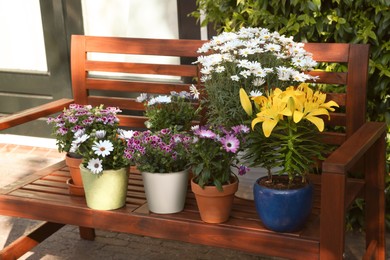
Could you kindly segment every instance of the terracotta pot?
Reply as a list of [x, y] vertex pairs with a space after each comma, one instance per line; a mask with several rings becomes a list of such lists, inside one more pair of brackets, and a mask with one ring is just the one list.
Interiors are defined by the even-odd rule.
[[86, 202], [88, 207], [93, 209], [102, 210], [112, 210], [120, 208], [124, 206], [126, 201], [128, 182], [129, 171], [129, 167], [123, 168], [116, 170], [105, 170], [100, 174], [94, 174], [89, 170], [81, 165], [80, 164], [81, 173], [83, 180], [85, 192]]
[[84, 197], [85, 195], [85, 194], [83, 186], [78, 186], [74, 184], [72, 179], [70, 178], [69, 178], [66, 183], [67, 183], [69, 189], [69, 193], [76, 196], [80, 196]]
[[203, 222], [210, 223], [221, 223], [226, 221], [229, 219], [232, 206], [234, 198], [234, 195], [238, 188], [238, 183], [237, 179], [231, 184], [223, 185], [223, 191], [219, 191], [215, 186], [205, 186], [203, 189], [191, 179], [191, 187], [196, 199], [201, 218]]
[[80, 171], [80, 165], [82, 161], [82, 158], [76, 158], [66, 155], [65, 161], [67, 166], [68, 166], [72, 180], [73, 180], [73, 184], [77, 186], [81, 186], [82, 188], [83, 184], [82, 179]]

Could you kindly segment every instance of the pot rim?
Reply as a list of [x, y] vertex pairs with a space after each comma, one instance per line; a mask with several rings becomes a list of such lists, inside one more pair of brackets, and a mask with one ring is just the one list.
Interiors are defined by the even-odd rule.
[[[309, 181], [311, 180], [306, 179], [306, 185], [300, 188], [282, 189], [275, 189], [264, 186], [259, 184], [259, 181], [262, 179], [268, 178], [268, 176], [264, 176], [257, 179], [256, 180], [254, 184], [254, 186], [259, 186], [263, 189], [275, 191], [280, 191], [281, 193], [290, 191], [292, 192], [298, 190], [304, 189], [308, 189], [313, 188], [313, 183]], [[280, 175], [274, 174], [271, 176], [288, 176], [286, 175]]]

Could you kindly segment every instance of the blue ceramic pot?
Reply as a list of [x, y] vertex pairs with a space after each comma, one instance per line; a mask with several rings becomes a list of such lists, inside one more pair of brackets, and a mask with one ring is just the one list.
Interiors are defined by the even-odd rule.
[[259, 185], [259, 181], [268, 177], [261, 177], [255, 182], [253, 190], [254, 194], [254, 200], [257, 212], [264, 225], [269, 229], [278, 232], [292, 232], [300, 230], [305, 223], [311, 212], [313, 196], [313, 185], [309, 184], [300, 189], [284, 190], [280, 190], [272, 189]]

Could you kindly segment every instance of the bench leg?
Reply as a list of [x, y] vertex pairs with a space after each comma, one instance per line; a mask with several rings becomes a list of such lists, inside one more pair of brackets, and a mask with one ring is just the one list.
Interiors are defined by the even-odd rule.
[[368, 253], [373, 253], [373, 259], [386, 259], [385, 242], [385, 151], [385, 139], [383, 135], [367, 153], [365, 160], [365, 178], [366, 182], [365, 193], [366, 231], [366, 246]]
[[322, 178], [321, 197], [320, 244], [320, 260], [343, 260], [345, 238], [345, 196], [339, 196], [346, 193], [346, 176], [342, 174], [328, 173], [323, 173]]
[[81, 227], [80, 225], [79, 230], [80, 236], [81, 238], [86, 240], [93, 241], [95, 238], [95, 229], [86, 227]]
[[21, 237], [0, 251], [0, 259], [4, 260], [15, 259], [20, 257], [43, 241], [64, 226], [64, 224], [55, 223], [49, 222], [45, 222], [36, 228], [28, 234]]

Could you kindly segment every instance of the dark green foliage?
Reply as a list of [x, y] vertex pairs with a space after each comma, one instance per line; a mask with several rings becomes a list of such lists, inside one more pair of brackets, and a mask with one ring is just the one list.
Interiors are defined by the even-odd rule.
[[[336, 42], [359, 43], [369, 43], [371, 47], [368, 87], [368, 119], [374, 121], [385, 121], [388, 126], [388, 138], [390, 134], [390, 0], [332, 0], [328, 1], [314, 0], [197, 0], [198, 10], [192, 13], [193, 17], [200, 18], [200, 9], [204, 10], [206, 14], [202, 26], [213, 22], [217, 31], [235, 31], [242, 27], [264, 27], [289, 36], [293, 36], [295, 41], [310, 42]], [[349, 227], [361, 225], [359, 213], [354, 213], [349, 216]], [[389, 166], [390, 162], [390, 137], [387, 141], [387, 172], [390, 172]], [[352, 212], [361, 212], [362, 203], [358, 202]], [[390, 203], [387, 203], [387, 218], [390, 223]], [[390, 190], [390, 181], [387, 177], [386, 190]], [[386, 192], [386, 198], [390, 202], [390, 192]]]

